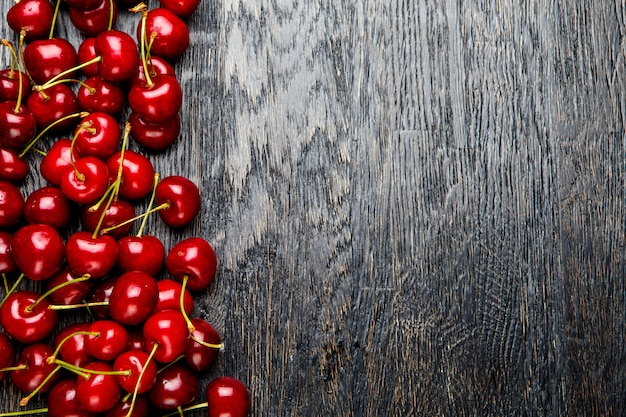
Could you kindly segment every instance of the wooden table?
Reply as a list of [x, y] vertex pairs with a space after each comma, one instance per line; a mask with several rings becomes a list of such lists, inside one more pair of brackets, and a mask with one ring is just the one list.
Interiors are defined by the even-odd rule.
[[[204, 1], [188, 22], [193, 42], [176, 67], [184, 90], [183, 127], [179, 142], [166, 152], [150, 156], [161, 175], [184, 174], [199, 184], [205, 205], [198, 219], [183, 231], [168, 230], [155, 215], [147, 226], [169, 246], [192, 234], [212, 241], [221, 261], [217, 279], [198, 301], [194, 314], [210, 320], [224, 337], [225, 351], [203, 381], [224, 374], [241, 378], [251, 389], [254, 416], [613, 416], [626, 414], [625, 300], [626, 4], [621, 0], [493, 1], [221, 1]], [[0, 397], [1, 404], [15, 404], [20, 395], [7, 386]], [[80, 38], [61, 16], [59, 32], [77, 42]], [[119, 27], [131, 31], [137, 19], [123, 12]], [[37, 179], [29, 179], [24, 190], [37, 186]]]

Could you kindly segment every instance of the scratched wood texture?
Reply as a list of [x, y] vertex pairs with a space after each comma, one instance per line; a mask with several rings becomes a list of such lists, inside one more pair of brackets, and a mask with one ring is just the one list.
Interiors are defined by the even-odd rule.
[[[168, 152], [151, 156], [161, 175], [184, 174], [200, 184], [205, 206], [197, 221], [183, 231], [167, 231], [155, 217], [147, 226], [169, 246], [185, 236], [198, 234], [213, 242], [221, 262], [216, 283], [199, 298], [194, 314], [210, 319], [226, 340], [225, 351], [203, 382], [221, 373], [238, 377], [250, 387], [254, 416], [617, 416], [626, 414], [626, 272], [625, 255], [626, 3], [620, 0], [462, 0], [244, 1], [204, 1], [189, 22], [193, 44], [176, 66], [185, 92], [181, 140]], [[4, 386], [2, 404], [15, 404], [20, 395]], [[118, 28], [134, 27], [134, 18], [122, 15]], [[81, 37], [62, 25], [58, 31], [76, 41]]]

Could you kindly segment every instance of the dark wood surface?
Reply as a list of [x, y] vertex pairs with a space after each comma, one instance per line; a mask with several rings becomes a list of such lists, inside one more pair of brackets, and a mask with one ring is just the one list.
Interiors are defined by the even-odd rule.
[[[226, 340], [225, 352], [203, 381], [222, 374], [237, 376], [251, 388], [254, 416], [614, 416], [626, 415], [625, 300], [626, 5], [622, 0], [436, 1], [204, 1], [189, 22], [192, 46], [176, 66], [184, 90], [183, 129], [179, 142], [168, 152], [151, 156], [161, 175], [184, 174], [199, 183], [205, 206], [196, 222], [183, 231], [168, 231], [155, 217], [148, 224], [169, 246], [186, 235], [201, 235], [213, 243], [221, 262], [217, 280], [198, 302], [194, 314], [210, 319]], [[14, 404], [20, 396], [6, 386], [0, 398], [2, 404]], [[77, 36], [62, 18], [60, 31], [77, 41]], [[124, 14], [119, 27], [134, 27], [134, 18]]]

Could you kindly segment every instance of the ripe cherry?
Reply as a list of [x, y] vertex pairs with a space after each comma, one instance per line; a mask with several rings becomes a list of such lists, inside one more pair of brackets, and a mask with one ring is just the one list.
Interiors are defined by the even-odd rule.
[[39, 281], [47, 279], [60, 270], [64, 260], [65, 250], [63, 240], [56, 229], [48, 225], [42, 224], [31, 224], [22, 227], [15, 232], [11, 241], [11, 253], [16, 264], [22, 273], [31, 280]]
[[147, 350], [152, 350], [155, 344], [158, 346], [153, 358], [160, 363], [169, 363], [175, 359], [184, 352], [189, 334], [187, 323], [180, 311], [172, 310], [162, 310], [153, 313], [146, 321], [143, 326], [143, 333]]
[[13, 365], [16, 359], [15, 356], [15, 349], [9, 337], [5, 333], [0, 331], [0, 381], [4, 380], [9, 374], [7, 373], [10, 371], [3, 371], [1, 370], [9, 367]]
[[170, 410], [190, 404], [197, 398], [200, 392], [200, 388], [198, 379], [190, 369], [178, 363], [174, 364], [162, 370], [157, 376], [156, 381], [149, 393], [151, 403], [157, 408], [163, 410]]
[[116, 276], [112, 276], [103, 280], [99, 281], [93, 290], [88, 300], [90, 304], [96, 303], [100, 303], [104, 305], [90, 307], [90, 312], [95, 319], [110, 319], [109, 308], [108, 303], [116, 281], [118, 277]]
[[41, 161], [39, 170], [43, 178], [50, 184], [55, 186], [59, 186], [64, 173], [72, 166], [72, 161], [76, 161], [82, 157], [75, 149], [71, 150], [71, 141], [68, 139], [58, 139], [48, 151]]
[[115, 266], [117, 259], [117, 244], [113, 237], [107, 235], [93, 236], [90, 232], [80, 231], [72, 234], [68, 239], [66, 243], [66, 261], [71, 271], [78, 275], [83, 275], [88, 274], [93, 278], [100, 278], [107, 274]]
[[64, 378], [55, 383], [48, 393], [47, 402], [48, 409], [47, 414], [48, 417], [94, 417], [95, 414], [84, 409], [78, 402], [76, 395], [76, 385], [77, 383], [75, 378]]
[[12, 235], [10, 233], [0, 230], [0, 274], [4, 274], [9, 273], [16, 272], [18, 269], [12, 256], [10, 248], [10, 243], [12, 239]]
[[[148, 361], [149, 354], [140, 350], [130, 350], [120, 354], [115, 360], [113, 365], [113, 369], [118, 371], [129, 370], [131, 371], [130, 375], [118, 375], [117, 380], [122, 389], [129, 393], [134, 393], [136, 388], [138, 394], [143, 394], [148, 392], [155, 383], [157, 375], [157, 367], [154, 361]], [[143, 370], [143, 375], [140, 382], [139, 377]]]
[[121, 136], [121, 132], [118, 121], [114, 117], [109, 114], [100, 112], [91, 113], [81, 120], [81, 122], [74, 132], [75, 136], [75, 146], [78, 152], [84, 156], [94, 156], [102, 160], [105, 160], [116, 152], [120, 144]]
[[[109, 205], [103, 204], [99, 205], [95, 210], [93, 206], [84, 206], [81, 216], [81, 223], [84, 231], [93, 232], [99, 227], [102, 232], [116, 239], [126, 236], [132, 228], [133, 223], [131, 222], [119, 227], [111, 228], [135, 217], [135, 210], [133, 205], [128, 201], [120, 199], [112, 200]], [[100, 220], [103, 212], [106, 207], [106, 211], [102, 220]], [[103, 229], [107, 229], [105, 233]]]
[[26, 95], [31, 89], [30, 81], [24, 72], [16, 70], [13, 68], [6, 68], [1, 70], [0, 71], [0, 102], [9, 101], [17, 101], [20, 96], [20, 81], [22, 84], [21, 91]]
[[12, 149], [0, 147], [0, 180], [3, 180], [18, 184], [22, 183], [28, 174], [30, 170], [28, 163], [22, 158]]
[[106, 80], [96, 74], [85, 80], [83, 84], [78, 88], [77, 97], [80, 107], [87, 112], [101, 112], [116, 116], [120, 115], [124, 107], [126, 96], [120, 85], [114, 82]]
[[141, 236], [127, 236], [123, 237], [118, 240], [118, 253], [117, 268], [123, 272], [134, 271], [142, 271], [153, 276], [158, 274], [161, 270], [164, 264], [165, 254], [165, 249], [161, 240], [154, 236], [147, 235]]
[[185, 362], [193, 371], [200, 372], [206, 371], [214, 362], [218, 356], [221, 339], [217, 332], [210, 323], [205, 320], [198, 318], [190, 318], [195, 329], [191, 334], [191, 336], [187, 343], [184, 353]]
[[[40, 85], [60, 74], [77, 66], [77, 52], [73, 45], [65, 38], [57, 37], [58, 38], [41, 39], [30, 42], [24, 49], [23, 54], [23, 59], [24, 65], [28, 73], [34, 82]], [[73, 73], [71, 72], [66, 74], [70, 78]]]
[[[137, 200], [145, 197], [152, 191], [155, 171], [151, 161], [143, 155], [131, 150], [124, 150], [121, 175], [121, 183], [119, 189], [119, 195], [123, 198], [131, 200]], [[121, 151], [117, 151], [107, 159], [106, 164], [109, 171], [110, 181], [113, 182], [117, 177], [122, 156]]]
[[73, 25], [83, 34], [90, 37], [94, 37], [107, 30], [113, 27], [117, 21], [118, 13], [117, 2], [109, 0], [101, 0], [95, 6], [89, 7], [69, 7], [69, 18]]
[[168, 61], [163, 58], [156, 56], [151, 56], [146, 62], [145, 68], [144, 68], [143, 62], [137, 67], [137, 71], [129, 81], [131, 85], [141, 81], [143, 83], [147, 81], [145, 74], [146, 67], [148, 70], [149, 77], [153, 77], [159, 74], [163, 74], [172, 76], [176, 76], [175, 68]]
[[79, 159], [74, 163], [74, 167], [67, 168], [61, 178], [60, 183], [61, 191], [71, 200], [80, 204], [89, 204], [94, 202], [103, 196], [109, 185], [109, 180], [108, 171], [104, 162], [97, 158], [92, 156], [87, 156]]
[[24, 218], [27, 224], [46, 224], [58, 230], [62, 230], [69, 226], [72, 207], [70, 200], [63, 193], [60, 188], [51, 186], [45, 186], [34, 191], [26, 198], [24, 210]]
[[182, 89], [178, 81], [175, 77], [168, 75], [157, 75], [144, 82], [137, 81], [130, 89], [128, 96], [128, 103], [133, 112], [149, 123], [161, 123], [176, 116], [181, 108], [183, 100]]
[[139, 57], [137, 45], [132, 37], [125, 32], [114, 30], [108, 30], [101, 33], [95, 38], [94, 51], [101, 59], [98, 65], [98, 74], [104, 78], [111, 81], [124, 81], [129, 79], [134, 73], [139, 62]]
[[150, 123], [144, 120], [134, 112], [129, 117], [129, 122], [131, 125], [131, 136], [140, 146], [149, 151], [155, 152], [159, 152], [167, 149], [176, 141], [180, 134], [181, 129], [180, 114], [160, 123]]
[[25, 203], [24, 199], [18, 187], [9, 182], [0, 180], [0, 228], [5, 229], [11, 228], [17, 225], [20, 220], [21, 220]]
[[216, 255], [211, 245], [204, 239], [197, 237], [191, 237], [183, 240], [173, 246], [168, 253], [166, 260], [166, 268], [173, 277], [179, 281], [183, 282], [187, 280], [186, 286], [193, 291], [200, 291], [208, 287], [214, 279], [216, 273], [218, 262]]
[[[169, 309], [180, 310], [181, 303], [180, 302], [180, 297], [182, 289], [182, 285], [177, 281], [170, 279], [162, 279], [157, 282], [159, 292], [157, 306], [156, 304], [155, 311]], [[183, 299], [183, 305], [188, 316], [194, 309], [194, 302], [190, 293], [185, 288]]]
[[129, 271], [118, 277], [110, 297], [109, 306], [109, 312], [112, 319], [126, 326], [134, 326], [144, 323], [152, 313], [157, 303], [159, 294], [157, 283], [152, 276], [140, 271]]
[[82, 280], [85, 278], [71, 272], [67, 266], [63, 266], [59, 271], [46, 281], [46, 289], [49, 291], [55, 289], [48, 296], [49, 300], [56, 305], [68, 305], [77, 304], [83, 301], [91, 292], [92, 286], [90, 281]]
[[[154, 8], [148, 12], [145, 21], [145, 30], [146, 34], [150, 34], [150, 51], [152, 55], [162, 57], [170, 61], [174, 61], [180, 58], [187, 49], [190, 43], [189, 29], [185, 23], [177, 16], [169, 10], [165, 8]], [[142, 33], [143, 27], [141, 23], [137, 28], [137, 37], [139, 43], [142, 38]]]
[[198, 188], [191, 180], [181, 176], [173, 175], [162, 179], [157, 185], [155, 192], [155, 201], [158, 206], [166, 205], [167, 207], [158, 212], [160, 217], [168, 226], [180, 228], [186, 226], [192, 222], [199, 213], [201, 206], [201, 200]]
[[131, 411], [132, 396], [126, 399], [124, 397], [113, 407], [104, 414], [104, 417], [149, 417], [150, 405], [147, 394], [143, 395], [139, 395], [135, 398], [135, 402]]
[[95, 358], [104, 361], [111, 361], [118, 357], [123, 352], [127, 350], [128, 346], [129, 338], [127, 330], [118, 322], [111, 320], [98, 320], [90, 324], [88, 331], [93, 334], [86, 336], [85, 343], [86, 352]]
[[[95, 76], [99, 76], [98, 62], [96, 62], [98, 58], [98, 54], [96, 52], [95, 45], [96, 37], [86, 37], [80, 44], [77, 51], [78, 62], [81, 66], [81, 70], [83, 74], [89, 77]], [[86, 64], [90, 62], [90, 64]]]
[[82, 367], [95, 360], [87, 351], [85, 345], [86, 338], [89, 331], [90, 323], [79, 323], [71, 324], [59, 330], [55, 336], [53, 341], [53, 345], [57, 351], [57, 356], [66, 362], [73, 366]]
[[213, 379], [207, 386], [206, 394], [208, 405], [208, 417], [244, 417], [248, 416], [250, 409], [250, 395], [248, 389], [240, 380], [231, 377], [224, 376]]
[[24, 105], [14, 101], [6, 101], [0, 103], [0, 146], [12, 149], [20, 150], [24, 148], [35, 136], [37, 125], [35, 117], [31, 111]]
[[8, 11], [6, 16], [8, 24], [13, 31], [19, 34], [23, 29], [25, 32], [25, 38], [28, 40], [42, 39], [49, 36], [54, 14], [54, 8], [48, 0], [22, 0], [12, 5]]
[[201, 0], [159, 0], [161, 7], [165, 8], [169, 10], [176, 15], [181, 18], [186, 18], [193, 14], [197, 8]]
[[45, 299], [41, 299], [39, 293], [28, 290], [23, 290], [12, 293], [8, 296], [0, 308], [0, 323], [7, 334], [19, 342], [27, 344], [38, 342], [49, 336], [55, 328], [58, 321], [58, 317], [56, 311], [49, 309], [50, 303]]
[[55, 84], [40, 91], [29, 95], [26, 104], [27, 107], [33, 115], [39, 128], [44, 129], [46, 128], [54, 132], [66, 131], [76, 124], [76, 120], [72, 115], [78, 116], [80, 110], [76, 95], [72, 89], [66, 84]]
[[101, 413], [105, 412], [114, 406], [119, 400], [121, 396], [121, 390], [115, 376], [102, 373], [103, 372], [109, 372], [113, 371], [112, 367], [107, 362], [97, 361], [86, 364], [84, 368], [94, 371], [96, 373], [89, 373], [87, 378], [80, 376], [77, 377], [76, 391], [76, 397], [80, 405], [86, 410], [93, 413]]
[[58, 376], [58, 373], [50, 379], [41, 387], [40, 386], [53, 371], [56, 372], [57, 365], [53, 363], [48, 363], [47, 359], [53, 355], [53, 349], [50, 345], [43, 343], [33, 343], [26, 346], [20, 354], [15, 366], [24, 366], [24, 369], [20, 369], [14, 370], [11, 374], [11, 381], [16, 388], [24, 393], [30, 393], [39, 387], [39, 392], [45, 392], [51, 388]]

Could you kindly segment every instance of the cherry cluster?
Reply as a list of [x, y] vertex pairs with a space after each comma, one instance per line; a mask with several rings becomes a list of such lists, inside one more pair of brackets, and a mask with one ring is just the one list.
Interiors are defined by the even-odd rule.
[[[187, 237], [167, 249], [157, 235], [144, 234], [147, 217], [156, 212], [164, 225], [180, 230], [191, 223], [202, 209], [198, 185], [179, 174], [160, 178], [148, 154], [168, 150], [179, 137], [183, 94], [173, 66], [190, 45], [186, 19], [196, 11], [200, 0], [160, 0], [158, 8], [130, 0], [16, 0], [5, 15], [14, 40], [2, 39], [12, 63], [0, 72], [0, 273], [5, 295], [0, 301], [0, 381], [6, 380], [24, 394], [18, 411], [0, 412], [0, 416], [46, 413], [51, 417], [74, 416], [138, 417], [152, 415], [183, 415], [185, 411], [207, 408], [209, 416], [247, 416], [251, 405], [248, 389], [240, 380], [223, 375], [207, 383], [206, 402], [200, 403], [200, 376], [214, 363], [224, 343], [209, 321], [193, 316], [194, 296], [207, 289], [214, 279], [219, 261], [213, 248], [203, 237]], [[56, 21], [63, 15], [84, 35], [78, 46], [55, 34]], [[130, 34], [115, 28], [118, 14], [127, 11], [137, 18], [136, 33]], [[24, 196], [23, 184], [28, 177], [38, 174], [45, 185]], [[35, 395], [47, 400], [47, 408], [32, 410], [26, 406]], [[135, 209], [143, 204], [147, 208], [138, 215]]]

